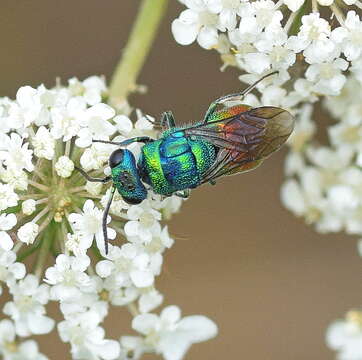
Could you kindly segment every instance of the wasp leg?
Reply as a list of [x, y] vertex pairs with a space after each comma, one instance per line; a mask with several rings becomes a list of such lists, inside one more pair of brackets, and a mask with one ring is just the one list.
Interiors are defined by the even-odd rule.
[[155, 140], [149, 137], [145, 136], [140, 136], [142, 137], [137, 137], [125, 140], [121, 142], [116, 142], [101, 140], [95, 140], [91, 141], [94, 142], [110, 144], [121, 146], [126, 146], [132, 143], [137, 142], [147, 143], [155, 141]]
[[161, 120], [161, 124], [162, 128], [166, 130], [171, 129], [176, 127], [175, 119], [173, 115], [172, 111], [166, 111], [162, 113]]
[[216, 185], [216, 181], [215, 180], [211, 180], [208, 182], [212, 185]]
[[151, 118], [152, 117], [148, 115], [144, 115], [147, 121], [154, 125], [155, 126], [160, 127], [162, 126], [161, 121], [155, 120]]
[[94, 178], [90, 176], [83, 170], [82, 169], [75, 166], [74, 168], [81, 173], [81, 175], [87, 179], [88, 181], [93, 182], [99, 182], [106, 183], [110, 181], [112, 179], [111, 176], [108, 176], [104, 178]]
[[215, 110], [217, 108], [218, 102], [219, 99], [211, 103], [204, 117], [203, 122], [203, 123], [207, 123], [208, 120], [210, 116]]
[[272, 75], [280, 73], [277, 71], [273, 71], [275, 72], [272, 72], [263, 76], [252, 84], [250, 85], [242, 91], [238, 93], [230, 94], [219, 98], [214, 102], [219, 103], [221, 103], [225, 101], [232, 100], [234, 99], [231, 98], [236, 98], [235, 100], [240, 100], [240, 98], [246, 95], [256, 87], [256, 85], [266, 78]]
[[107, 219], [115, 191], [116, 188], [113, 186], [111, 190], [111, 194], [103, 214], [102, 222], [102, 226], [104, 239], [105, 249], [105, 253], [108, 254], [108, 244], [107, 225]]
[[250, 85], [242, 91], [238, 93], [235, 93], [224, 96], [219, 98], [213, 102], [212, 102], [207, 111], [204, 117], [203, 123], [206, 123], [208, 120], [210, 115], [217, 109], [217, 105], [221, 104], [228, 101], [240, 101], [242, 97], [246, 95], [256, 87], [256, 85], [266, 78], [270, 76], [278, 73], [278, 71], [274, 71], [274, 72], [267, 74], [263, 76], [252, 84]]
[[175, 195], [182, 198], [186, 199], [188, 198], [190, 194], [190, 190], [188, 189], [178, 192], [175, 192], [174, 195]]

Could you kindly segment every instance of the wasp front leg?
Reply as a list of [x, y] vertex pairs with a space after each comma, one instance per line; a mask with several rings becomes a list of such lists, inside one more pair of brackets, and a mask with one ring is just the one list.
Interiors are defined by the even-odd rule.
[[175, 195], [182, 198], [186, 199], [190, 196], [190, 192], [192, 192], [188, 189], [182, 191], [176, 192], [173, 194]]

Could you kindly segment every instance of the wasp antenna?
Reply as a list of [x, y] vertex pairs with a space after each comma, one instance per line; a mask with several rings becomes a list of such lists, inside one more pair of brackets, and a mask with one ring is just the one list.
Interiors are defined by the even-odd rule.
[[113, 198], [116, 188], [113, 186], [111, 190], [111, 194], [103, 214], [102, 224], [104, 239], [105, 246], [105, 250], [106, 256], [108, 253], [108, 245], [107, 226], [107, 219], [109, 212], [110, 208]]
[[121, 144], [121, 142], [116, 142], [101, 140], [92, 140], [93, 143], [103, 143], [117, 145]]
[[242, 91], [241, 95], [244, 96], [246, 95], [255, 88], [257, 84], [258, 84], [266, 78], [275, 74], [278, 74], [279, 72], [280, 71], [276, 71], [272, 72], [263, 76], [255, 82], [247, 87], [244, 91]]

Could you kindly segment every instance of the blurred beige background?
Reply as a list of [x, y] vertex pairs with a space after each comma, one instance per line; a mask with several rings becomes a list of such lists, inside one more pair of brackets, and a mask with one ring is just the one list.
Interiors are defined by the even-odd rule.
[[[284, 209], [279, 201], [279, 187], [283, 179], [283, 165], [285, 150], [275, 155], [254, 172], [225, 179], [213, 187], [207, 185], [194, 191], [180, 213], [174, 217], [169, 226], [172, 234], [179, 239], [173, 249], [165, 254], [165, 270], [157, 282], [158, 287], [165, 295], [165, 304], [179, 304], [185, 314], [206, 314], [219, 324], [219, 335], [215, 340], [194, 346], [185, 358], [189, 360], [239, 359], [264, 360], [278, 360], [333, 359], [334, 355], [324, 344], [325, 329], [329, 323], [349, 309], [360, 305], [361, 295], [360, 272], [362, 263], [357, 254], [355, 239], [342, 235], [319, 235]], [[0, 47], [0, 96], [14, 96], [18, 87], [25, 84], [36, 86], [41, 83], [51, 86], [58, 75], [64, 79], [74, 76], [82, 78], [92, 74], [104, 74], [109, 77], [127, 38], [139, 1], [132, 0], [24, 1], [1, 0]], [[218, 71], [220, 63], [216, 53], [204, 51], [197, 46], [181, 47], [171, 37], [170, 24], [182, 8], [175, 0], [171, 0], [168, 13], [139, 82], [149, 86], [148, 95], [132, 97], [132, 104], [155, 116], [165, 110], [172, 109], [179, 123], [199, 120], [211, 101], [221, 95], [237, 91], [241, 88], [236, 71], [229, 69], [224, 73]], [[69, 359], [68, 346], [60, 343], [55, 334], [53, 344], [46, 336], [41, 339], [42, 349], [52, 360]], [[129, 315], [117, 310], [111, 320], [107, 321], [110, 335], [116, 338], [127, 326]]]

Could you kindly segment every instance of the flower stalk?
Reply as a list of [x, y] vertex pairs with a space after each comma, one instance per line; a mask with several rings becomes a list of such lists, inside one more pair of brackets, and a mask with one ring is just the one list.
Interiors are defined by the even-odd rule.
[[39, 279], [42, 277], [44, 266], [48, 257], [48, 255], [52, 246], [53, 241], [55, 236], [56, 224], [52, 223], [54, 224], [49, 224], [46, 228], [42, 238], [40, 248], [36, 262], [34, 273]]
[[166, 11], [168, 0], [143, 0], [127, 44], [121, 59], [116, 68], [111, 81], [109, 93], [109, 103], [117, 108], [123, 104], [129, 94], [136, 90], [136, 84], [137, 78], [144, 64], [146, 58], [149, 52], [162, 18]]

